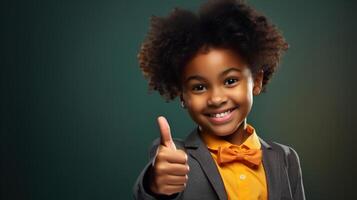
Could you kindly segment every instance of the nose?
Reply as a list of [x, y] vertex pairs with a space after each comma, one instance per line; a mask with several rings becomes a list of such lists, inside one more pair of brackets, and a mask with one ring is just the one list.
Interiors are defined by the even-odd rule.
[[211, 94], [208, 99], [207, 102], [208, 105], [211, 106], [218, 107], [226, 103], [227, 101], [227, 97], [224, 93], [224, 92], [219, 89], [214, 89], [211, 93]]

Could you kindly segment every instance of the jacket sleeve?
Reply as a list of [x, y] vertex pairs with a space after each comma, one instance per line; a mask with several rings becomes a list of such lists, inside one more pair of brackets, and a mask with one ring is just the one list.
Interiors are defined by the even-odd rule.
[[156, 156], [156, 152], [159, 145], [159, 141], [160, 137], [158, 139], [154, 140], [149, 152], [149, 161], [140, 174], [135, 183], [133, 189], [134, 199], [139, 200], [176, 200], [180, 198], [181, 194], [181, 193], [174, 194], [169, 196], [164, 195], [160, 195], [160, 196], [152, 194], [148, 189], [148, 184], [149, 186], [148, 179], [149, 175], [150, 175], [152, 164], [154, 161]]
[[288, 161], [288, 170], [291, 187], [293, 198], [295, 200], [306, 200], [305, 195], [303, 183], [301, 166], [300, 165], [300, 161], [299, 157], [297, 153], [293, 148], [289, 147], [289, 154], [287, 155]]

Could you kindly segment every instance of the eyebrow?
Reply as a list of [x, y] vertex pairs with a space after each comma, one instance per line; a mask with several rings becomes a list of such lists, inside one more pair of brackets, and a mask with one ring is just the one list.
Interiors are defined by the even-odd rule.
[[227, 74], [232, 71], [242, 72], [242, 70], [237, 68], [232, 67], [224, 71], [219, 75], [222, 76], [223, 76]]
[[[243, 70], [236, 68], [232, 67], [228, 69], [227, 69], [220, 73], [220, 75], [221, 77], [227, 74], [232, 71], [242, 72], [241, 71]], [[202, 77], [198, 75], [193, 75], [189, 77], [188, 77], [185, 82], [187, 83], [188, 82], [192, 80], [198, 79], [197, 80], [205, 81], [205, 78]]]

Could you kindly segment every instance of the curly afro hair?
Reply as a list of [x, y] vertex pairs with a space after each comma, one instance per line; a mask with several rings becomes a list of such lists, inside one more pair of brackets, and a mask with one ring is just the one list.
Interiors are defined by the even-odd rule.
[[172, 100], [179, 95], [181, 89], [181, 81], [180, 76], [184, 67], [203, 47], [224, 48], [228, 48], [238, 53], [246, 59], [253, 75], [263, 69], [263, 91], [265, 91], [266, 85], [269, 81], [276, 70], [282, 53], [288, 49], [288, 45], [278, 29], [263, 16], [240, 0], [211, 0], [201, 6], [197, 14], [187, 10], [176, 8], [166, 17], [162, 17], [152, 16], [149, 31], [141, 47], [138, 57], [140, 67], [144, 75], [149, 81], [149, 89], [158, 91], [167, 101]]

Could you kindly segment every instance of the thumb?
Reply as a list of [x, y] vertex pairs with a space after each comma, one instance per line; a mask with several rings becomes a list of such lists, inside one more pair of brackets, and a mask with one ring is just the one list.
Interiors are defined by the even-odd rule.
[[161, 116], [157, 118], [158, 125], [159, 125], [161, 140], [161, 145], [165, 146], [166, 147], [170, 148], [174, 150], [176, 150], [176, 147], [172, 139], [171, 134], [170, 127], [165, 117]]

